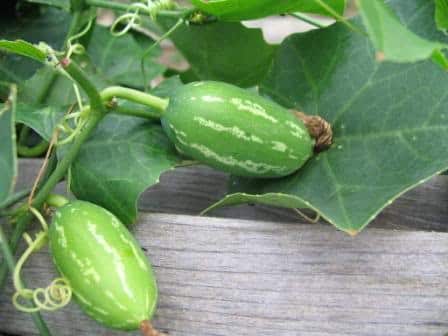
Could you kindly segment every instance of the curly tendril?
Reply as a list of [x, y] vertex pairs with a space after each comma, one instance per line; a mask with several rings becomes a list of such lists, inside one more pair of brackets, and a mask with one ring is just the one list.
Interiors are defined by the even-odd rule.
[[[158, 14], [161, 10], [175, 9], [176, 5], [172, 0], [147, 0], [146, 3], [139, 2], [131, 4], [128, 12], [120, 16], [115, 20], [110, 29], [112, 35], [117, 36], [121, 36], [125, 34], [130, 30], [138, 27], [141, 25], [142, 21], [140, 14], [142, 12], [149, 16], [154, 22]], [[117, 29], [117, 25], [118, 26], [122, 24], [126, 25], [121, 29]]]
[[61, 146], [70, 143], [81, 131], [84, 126], [86, 121], [84, 120], [82, 120], [77, 124], [75, 129], [70, 129], [70, 135], [69, 135], [65, 138], [61, 140], [56, 143], [56, 146]]
[[[90, 107], [84, 108], [81, 95], [77, 86], [73, 84], [75, 95], [77, 99], [77, 104], [80, 112], [71, 113], [71, 109], [64, 117], [57, 127], [61, 132], [70, 134], [66, 138], [59, 140], [54, 144], [57, 146], [61, 146], [71, 142], [80, 132], [84, 126], [86, 121], [86, 117], [90, 111]], [[74, 129], [69, 126], [68, 121], [72, 118], [74, 123], [75, 127]]]
[[[70, 37], [67, 41], [66, 52], [60, 52], [56, 51], [46, 44], [42, 42], [39, 45], [39, 49], [43, 51], [47, 55], [47, 59], [46, 63], [55, 67], [63, 75], [69, 78], [74, 82], [75, 82], [67, 72], [60, 65], [59, 57], [64, 56], [65, 59], [69, 59], [74, 55], [79, 55], [85, 53], [85, 49], [80, 43], [73, 43], [89, 32], [94, 21], [94, 17], [91, 17], [85, 27], [78, 33]], [[55, 145], [60, 146], [71, 142], [80, 132], [85, 124], [85, 120], [84, 116], [91, 110], [89, 108], [83, 109], [82, 99], [79, 88], [75, 83], [73, 87], [77, 101], [80, 112], [67, 114], [57, 127], [58, 130], [69, 134], [68, 136], [61, 140], [56, 142]], [[67, 122], [70, 119], [74, 119], [75, 128], [73, 129], [69, 126]]]
[[[77, 101], [79, 112], [72, 113], [68, 113], [57, 127], [60, 130], [65, 133], [70, 133], [67, 137], [62, 140], [56, 142], [56, 146], [64, 145], [71, 142], [79, 133], [82, 129], [85, 124], [86, 116], [90, 110], [90, 108], [84, 108], [81, 95], [78, 86], [75, 84], [73, 84], [73, 87]], [[68, 124], [69, 119], [74, 119], [73, 121], [76, 129], [72, 129]]]
[[67, 41], [67, 52], [65, 57], [70, 60], [71, 54], [75, 54], [79, 55], [84, 53], [85, 49], [83, 45], [78, 43], [73, 44], [73, 40], [74, 41], [79, 39], [89, 32], [90, 28], [91, 29], [94, 18], [90, 18], [86, 26], [83, 30], [76, 34], [70, 37]]
[[[37, 233], [34, 240], [26, 232], [23, 236], [28, 245], [28, 247], [18, 261], [13, 274], [13, 283], [16, 290], [12, 298], [13, 304], [17, 310], [29, 313], [35, 312], [43, 310], [52, 311], [62, 308], [70, 302], [72, 295], [72, 290], [67, 280], [63, 278], [56, 278], [45, 288], [39, 288], [32, 290], [24, 287], [22, 283], [20, 274], [23, 266], [31, 254], [41, 249], [46, 243], [48, 239], [48, 226], [42, 215], [34, 208], [30, 207], [30, 211], [36, 216], [42, 227], [42, 231]], [[25, 303], [30, 300], [34, 303], [34, 307]]]

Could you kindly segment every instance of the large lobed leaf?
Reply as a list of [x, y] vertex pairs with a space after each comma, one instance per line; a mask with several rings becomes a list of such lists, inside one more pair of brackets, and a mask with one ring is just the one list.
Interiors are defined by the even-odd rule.
[[[130, 33], [119, 37], [112, 36], [108, 28], [97, 26], [94, 32], [88, 48], [88, 53], [95, 65], [110, 82], [117, 83], [128, 86], [142, 88], [144, 87], [143, 76], [141, 70], [141, 58], [144, 51], [142, 47]], [[162, 74], [166, 69], [160, 64], [154, 62], [153, 57], [159, 56], [161, 51], [158, 46], [151, 54], [145, 57], [146, 80], [148, 81]]]
[[[334, 143], [331, 149], [316, 156], [294, 175], [282, 179], [251, 181], [233, 178], [233, 191], [255, 195], [269, 194], [279, 204], [283, 196], [290, 203], [294, 197], [298, 208], [304, 204], [315, 210], [338, 228], [352, 234], [359, 232], [385, 207], [401, 194], [448, 167], [448, 75], [429, 61], [406, 65], [375, 62], [375, 49], [363, 35], [351, 33], [341, 24], [335, 24], [329, 28], [291, 36], [282, 44], [275, 58], [273, 66], [261, 90], [283, 105], [304, 111], [309, 114], [320, 114], [332, 124], [334, 132]], [[434, 2], [425, 0], [395, 0], [390, 3], [411, 29], [420, 32], [425, 37], [447, 41], [445, 37], [437, 32], [434, 22]], [[236, 202], [232, 198], [245, 202], [241, 194], [230, 195], [218, 206]], [[257, 201], [253, 197], [247, 201]]]
[[[265, 76], [271, 63], [276, 47], [267, 43], [263, 38], [261, 30], [257, 29], [249, 29], [238, 23], [214, 22], [201, 25], [184, 24], [170, 36], [176, 46], [190, 63], [193, 74], [200, 80], [215, 80], [222, 81], [245, 87], [257, 85]], [[159, 23], [166, 31], [176, 23], [175, 19], [160, 18]]]
[[[19, 39], [36, 44], [43, 41], [56, 50], [61, 48], [67, 29], [69, 21], [69, 15], [52, 8], [42, 8], [40, 14], [30, 17], [22, 17], [15, 20], [12, 19], [0, 20], [0, 39], [14, 40]], [[19, 83], [33, 75], [33, 74], [40, 66], [39, 64], [26, 58], [16, 55], [8, 55], [0, 52], [0, 80], [2, 80]]]
[[[58, 106], [70, 104], [75, 101], [72, 81], [61, 75], [54, 76], [51, 69], [47, 68], [38, 69], [38, 64], [18, 55], [2, 54], [2, 51], [15, 52], [42, 62], [45, 60], [45, 54], [32, 44], [44, 41], [57, 51], [61, 48], [70, 18], [69, 14], [50, 8], [44, 8], [39, 15], [28, 18], [0, 22], [0, 80], [6, 80], [20, 84], [19, 95], [20, 101], [29, 104], [44, 104]], [[86, 55], [74, 58], [80, 64], [99, 88], [114, 84], [118, 84], [142, 88], [143, 82], [140, 65], [141, 56], [144, 51], [142, 45], [130, 34], [120, 37], [113, 37], [106, 28], [95, 25]], [[154, 48], [153, 52], [145, 58], [148, 81], [162, 74], [165, 68], [152, 60], [160, 54], [160, 48]], [[48, 84], [50, 84], [42, 100], [37, 95], [43, 86]], [[1, 40], [6, 39], [11, 40], [20, 38], [24, 40], [13, 41]]]
[[435, 0], [436, 6], [435, 18], [438, 29], [443, 31], [447, 31], [448, 29], [448, 0]]
[[135, 222], [137, 214], [137, 207], [136, 203], [140, 193], [150, 186], [158, 182], [159, 177], [162, 172], [174, 168], [180, 161], [175, 149], [163, 132], [160, 124], [133, 117], [128, 117], [109, 115], [100, 125], [92, 137], [83, 146], [71, 169], [71, 189], [78, 198], [91, 201], [108, 209], [120, 218], [125, 224], [131, 224]]
[[[115, 37], [110, 34], [109, 30], [103, 27], [96, 26], [92, 35], [90, 43], [86, 55], [76, 57], [76, 61], [80, 64], [87, 73], [98, 89], [101, 89], [114, 84], [127, 85], [125, 86], [143, 88], [143, 77], [141, 73], [140, 61], [143, 51], [142, 47], [138, 44], [132, 35], [127, 35], [120, 37]], [[42, 87], [47, 81], [53, 70], [49, 68], [41, 68], [31, 78], [23, 82], [21, 86], [20, 95], [21, 101], [31, 104], [43, 104], [55, 106], [63, 106], [68, 105], [76, 101], [76, 97], [73, 88], [73, 82], [67, 78], [61, 75], [57, 75], [53, 80], [43, 100], [39, 102], [36, 101], [36, 88]], [[155, 63], [151, 58], [159, 54], [160, 50], [156, 48], [152, 54], [145, 58], [145, 63], [147, 71], [147, 79], [148, 81], [162, 74], [165, 68], [159, 64]]]
[[[118, 216], [124, 223], [131, 224], [136, 221], [137, 213], [137, 201], [141, 193], [149, 187], [157, 183], [161, 174], [166, 171], [172, 169], [182, 161], [172, 144], [165, 135], [159, 122], [155, 122], [133, 117], [116, 115], [109, 115], [101, 123], [93, 135], [83, 146], [76, 160], [71, 167], [71, 190], [78, 198], [91, 201], [108, 209]], [[177, 77], [165, 82], [153, 92], [160, 96], [168, 96], [173, 88], [181, 84]]]
[[401, 23], [396, 14], [385, 4], [383, 0], [356, 0], [364, 23], [371, 40], [377, 50], [377, 59], [380, 60], [399, 62], [413, 62], [427, 59], [434, 56], [445, 67], [448, 62], [441, 50], [448, 47], [448, 45], [437, 41], [431, 41], [420, 36]]
[[55, 106], [37, 107], [22, 103], [18, 103], [16, 110], [16, 122], [24, 124], [36, 131], [41, 137], [48, 141], [50, 141], [52, 137], [55, 127], [60, 123], [63, 118], [69, 107], [62, 108], [54, 107]]

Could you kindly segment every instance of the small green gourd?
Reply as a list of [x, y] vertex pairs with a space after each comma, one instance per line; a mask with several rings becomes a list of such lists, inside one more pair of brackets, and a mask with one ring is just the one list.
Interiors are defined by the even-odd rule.
[[180, 87], [172, 94], [167, 108], [164, 112], [161, 119], [163, 128], [180, 153], [216, 168], [239, 176], [252, 177], [272, 178], [285, 176], [294, 172], [302, 166], [313, 154], [314, 142], [303, 122], [290, 111], [275, 103], [252, 92], [226, 83], [208, 81], [191, 83]]
[[50, 247], [56, 267], [72, 288], [73, 294], [83, 311], [95, 320], [110, 328], [124, 330], [134, 330], [142, 328], [142, 324], [151, 319], [155, 311], [158, 293], [155, 278], [147, 259], [137, 242], [127, 229], [113, 214], [101, 207], [88, 202], [76, 200], [68, 203], [55, 211], [52, 224], [48, 232]]

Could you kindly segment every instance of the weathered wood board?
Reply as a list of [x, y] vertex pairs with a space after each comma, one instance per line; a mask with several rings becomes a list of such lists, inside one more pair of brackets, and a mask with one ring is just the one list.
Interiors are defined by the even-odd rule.
[[[158, 214], [143, 214], [135, 233], [155, 267], [160, 289], [160, 305], [155, 323], [160, 329], [168, 331], [170, 335], [255, 335], [292, 335], [333, 336], [337, 335], [440, 336], [448, 331], [448, 233], [438, 233], [368, 229], [356, 238], [352, 238], [327, 226], [264, 222]], [[73, 304], [61, 311], [45, 315], [51, 327], [59, 335], [115, 335], [85, 318]], [[14, 334], [35, 335], [36, 331], [29, 317], [12, 310], [9, 291], [0, 298], [0, 331]], [[26, 269], [28, 282], [38, 285], [46, 284], [54, 274], [48, 254], [41, 251]]]
[[[178, 169], [162, 176], [161, 183], [145, 192], [140, 201], [140, 208], [157, 214], [141, 213], [136, 235], [153, 263], [160, 287], [160, 303], [155, 325], [175, 336], [253, 335], [266, 334], [291, 336], [296, 335], [324, 336], [337, 335], [375, 336], [444, 335], [448, 331], [448, 232], [423, 232], [429, 230], [447, 231], [448, 225], [448, 176], [439, 176], [404, 195], [378, 217], [370, 227], [354, 239], [325, 224], [307, 225], [291, 210], [262, 206], [241, 206], [214, 211], [213, 215], [227, 218], [192, 217], [225, 194], [227, 176], [205, 167]], [[56, 335], [124, 335], [103, 328], [83, 315], [74, 303], [64, 309], [52, 314], [43, 314]], [[0, 295], [0, 335], [37, 335], [29, 316], [14, 311], [10, 301], [12, 291], [10, 283], [7, 292]], [[55, 274], [47, 252], [43, 251], [34, 257], [25, 272], [27, 280], [35, 286], [45, 286]], [[21, 160], [19, 188], [31, 184], [41, 160]]]
[[[186, 168], [180, 168], [163, 174], [159, 184], [152, 187], [145, 192], [140, 199], [139, 206], [140, 210], [176, 214], [183, 214], [196, 215], [226, 194], [228, 178], [226, 174], [204, 166], [197, 166]], [[410, 229], [444, 231], [448, 231], [448, 176], [437, 176], [426, 183], [406, 193], [390, 206], [384, 210], [370, 226], [392, 229]], [[242, 205], [234, 207], [225, 208], [214, 211], [211, 215], [226, 218], [234, 218], [298, 223], [302, 220], [293, 210], [260, 205], [253, 206]], [[31, 185], [42, 161], [40, 160], [21, 160], [18, 189]], [[59, 190], [64, 191], [64, 187], [60, 186]]]

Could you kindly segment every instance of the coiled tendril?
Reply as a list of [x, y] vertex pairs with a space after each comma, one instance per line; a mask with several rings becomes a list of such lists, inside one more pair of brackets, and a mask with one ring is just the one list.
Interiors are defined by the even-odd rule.
[[[23, 236], [28, 245], [28, 247], [18, 261], [13, 276], [13, 283], [16, 290], [12, 298], [13, 305], [20, 311], [29, 313], [36, 312], [41, 310], [52, 311], [62, 308], [70, 302], [72, 295], [72, 290], [68, 282], [65, 278], [56, 278], [45, 288], [39, 288], [32, 290], [24, 287], [21, 280], [20, 274], [23, 266], [31, 254], [41, 249], [46, 243], [48, 239], [48, 226], [42, 215], [34, 208], [30, 207], [30, 210], [36, 217], [42, 225], [42, 231], [38, 232], [34, 240], [26, 233]], [[35, 306], [31, 307], [23, 301], [31, 300]]]
[[65, 57], [69, 59], [73, 53], [79, 55], [85, 53], [85, 49], [83, 45], [79, 43], [72, 44], [74, 43], [72, 42], [82, 37], [86, 34], [88, 33], [92, 26], [94, 19], [95, 18], [90, 18], [84, 29], [78, 33], [70, 37], [67, 41], [67, 52]]
[[[115, 36], [121, 36], [127, 33], [129, 30], [140, 26], [142, 21], [140, 14], [142, 12], [149, 16], [154, 22], [158, 14], [161, 10], [173, 9], [176, 7], [175, 3], [171, 0], [147, 0], [145, 3], [141, 2], [134, 3], [129, 6], [129, 11], [126, 13], [118, 17], [114, 22], [111, 27], [111, 34]], [[117, 25], [124, 24], [126, 25], [121, 29], [117, 29]]]
[[[57, 68], [60, 73], [69, 78], [74, 82], [70, 75], [60, 66], [59, 58], [62, 57], [69, 59], [74, 55], [80, 55], [85, 53], [85, 48], [79, 43], [73, 43], [86, 34], [91, 28], [95, 18], [92, 17], [80, 32], [72, 36], [67, 40], [65, 53], [56, 51], [46, 44], [42, 42], [39, 45], [39, 49], [46, 53], [47, 57], [47, 64], [51, 65]], [[89, 108], [84, 109], [82, 103], [82, 98], [78, 86], [73, 83], [73, 87], [80, 112], [71, 113], [72, 108], [66, 116], [65, 116], [57, 127], [57, 132], [61, 131], [64, 133], [69, 133], [67, 137], [59, 141], [56, 141], [55, 145], [63, 145], [72, 141], [79, 133], [82, 129], [85, 123], [85, 116], [90, 112]], [[70, 127], [68, 121], [73, 118], [74, 128]]]

